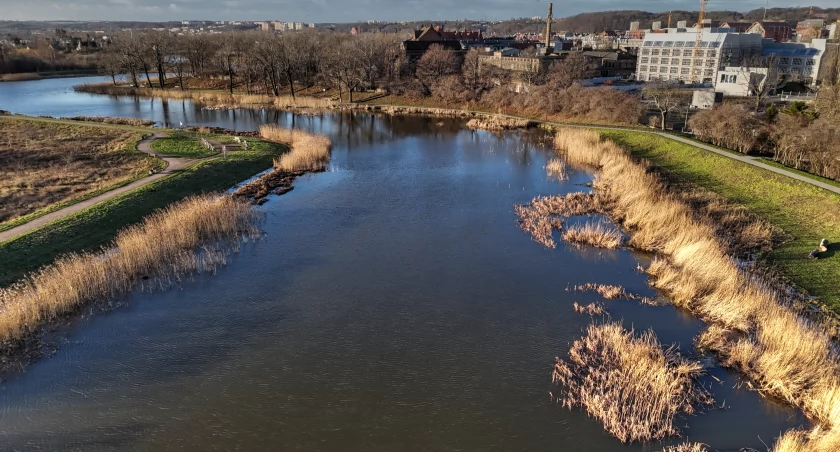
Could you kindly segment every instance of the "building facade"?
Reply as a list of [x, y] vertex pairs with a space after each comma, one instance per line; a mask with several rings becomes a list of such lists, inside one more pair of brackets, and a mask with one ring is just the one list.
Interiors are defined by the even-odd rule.
[[[692, 69], [697, 73], [697, 82], [713, 83], [717, 76], [718, 71], [727, 66], [740, 66], [746, 59], [761, 55], [762, 49], [762, 37], [755, 34], [732, 33], [731, 29], [681, 29], [673, 28], [664, 33], [652, 33], [645, 36], [639, 54], [636, 67], [636, 79], [643, 81], [675, 81], [692, 82]], [[697, 55], [694, 54], [698, 31], [700, 34], [700, 44]]]
[[774, 22], [760, 21], [752, 24], [752, 26], [745, 32], [750, 33], [758, 34], [765, 38], [771, 39], [777, 42], [787, 42], [791, 40], [793, 36], [793, 30], [786, 22]]

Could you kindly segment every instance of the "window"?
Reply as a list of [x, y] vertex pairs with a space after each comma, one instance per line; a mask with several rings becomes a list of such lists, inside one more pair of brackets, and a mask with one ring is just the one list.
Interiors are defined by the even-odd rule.
[[642, 50], [641, 54], [644, 55], [650, 55], [650, 49], [642, 49]]
[[645, 41], [643, 44], [644, 47], [649, 47], [653, 45], [653, 42], [651, 41]]
[[684, 41], [677, 41], [675, 42], [674, 43], [674, 47], [684, 47], [684, 46], [686, 42]]
[[691, 60], [689, 59], [683, 59], [682, 61], [682, 65], [685, 66], [690, 66], [691, 64]]
[[807, 75], [813, 75], [813, 68], [809, 67], [806, 67], [804, 70], [804, 74]]
[[680, 64], [680, 60], [677, 58], [672, 58], [670, 64], [673, 65], [678, 65]]
[[642, 57], [640, 62], [644, 64], [645, 64], [649, 63], [650, 58], [646, 57]]
[[689, 75], [690, 73], [690, 68], [686, 67], [682, 67], [680, 73], [683, 75]]
[[654, 47], [661, 47], [663, 46], [663, 42], [661, 41], [655, 41], [653, 44]]
[[709, 57], [713, 57], [713, 58], [717, 56], [717, 51], [713, 50], [710, 50], [706, 52], [706, 56]]
[[710, 47], [715, 48], [719, 48], [721, 44], [720, 42], [711, 42], [710, 45]]
[[693, 55], [693, 50], [692, 50], [687, 49], [683, 51], [683, 56], [685, 56], [689, 57]]
[[662, 66], [661, 65], [659, 73], [660, 72], [661, 73], [666, 73], [668, 72], [668, 68], [666, 66]]
[[646, 72], [648, 70], [648, 66], [644, 65], [642, 65], [639, 67], [639, 71], [642, 72]]
[[814, 59], [810, 59], [806, 60], [806, 66], [811, 66], [815, 65], [815, 60]]
[[713, 76], [714, 72], [714, 70], [712, 69], [707, 69], [704, 71], [704, 75], [705, 77], [709, 77]]
[[676, 74], [678, 73], [678, 69], [677, 67], [674, 67], [670, 68], [670, 73], [672, 74]]
[[704, 55], [704, 51], [702, 50], [698, 50], [696, 56], [701, 57], [705, 56]]
[[670, 49], [664, 49], [661, 51], [661, 55], [666, 56], [670, 56], [671, 52]]
[[801, 66], [803, 63], [803, 62], [802, 58], [793, 58], [793, 65], [797, 66]]
[[783, 65], [788, 65], [789, 63], [789, 58], [787, 57], [782, 57], [779, 59], [779, 63]]
[[710, 59], [706, 61], [706, 66], [709, 67], [714, 67], [716, 66], [716, 62], [714, 59]]
[[701, 41], [700, 47], [704, 47], [703, 48], [711, 46], [710, 45], [710, 43], [705, 41], [703, 41], [702, 43]]
[[737, 76], [734, 74], [721, 74], [720, 81], [723, 83], [736, 83], [737, 81]]
[[659, 64], [659, 58], [651, 58], [650, 60], [651, 64]]
[[651, 53], [651, 55], [660, 55], [660, 49], [653, 49]]

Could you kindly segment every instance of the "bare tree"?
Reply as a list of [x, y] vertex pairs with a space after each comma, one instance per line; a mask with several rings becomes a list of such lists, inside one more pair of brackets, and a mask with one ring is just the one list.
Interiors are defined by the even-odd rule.
[[[780, 57], [774, 54], [763, 56], [757, 56], [745, 59], [744, 64], [741, 69], [742, 73], [740, 75], [746, 79], [747, 94], [755, 98], [754, 110], [757, 111], [767, 98], [775, 94], [776, 90], [789, 80], [790, 77], [782, 72], [780, 65]], [[756, 67], [764, 70], [762, 71], [755, 71]]]
[[217, 55], [223, 69], [228, 77], [228, 87], [231, 94], [233, 93], [234, 85], [234, 76], [236, 59], [239, 53], [238, 36], [232, 33], [220, 35], [218, 45]]
[[122, 73], [125, 69], [125, 63], [123, 55], [117, 51], [117, 49], [112, 47], [112, 48], [104, 50], [100, 53], [98, 61], [99, 68], [102, 73], [106, 74], [112, 78], [112, 82], [116, 87], [116, 76]]
[[419, 60], [416, 67], [416, 74], [418, 78], [427, 88], [436, 81], [447, 75], [452, 75], [458, 72], [460, 65], [457, 57], [452, 51], [446, 50], [443, 46], [436, 44], [432, 44]]
[[465, 56], [461, 68], [465, 85], [469, 90], [474, 92], [479, 88], [481, 79], [481, 52], [476, 49], [470, 49]]
[[820, 74], [820, 86], [815, 103], [817, 110], [825, 120], [840, 121], [840, 46], [834, 45], [828, 50], [823, 58]]
[[165, 88], [166, 82], [166, 62], [171, 56], [172, 48], [174, 43], [172, 38], [167, 32], [153, 31], [146, 34], [143, 41], [148, 48], [149, 55], [151, 56], [151, 63], [157, 71], [158, 75], [158, 84], [161, 89]]
[[358, 85], [360, 78], [360, 73], [359, 60], [356, 54], [357, 49], [353, 41], [343, 39], [343, 37], [335, 36], [330, 39], [326, 44], [325, 50], [320, 62], [320, 72], [326, 81], [337, 88], [339, 92], [339, 101], [343, 103], [343, 89], [346, 88], [349, 92], [349, 101], [353, 102], [353, 89]]
[[552, 66], [547, 74], [548, 82], [554, 89], [564, 89], [573, 85], [576, 81], [590, 77], [593, 73], [593, 65], [587, 59], [583, 52], [572, 52], [566, 58]]
[[683, 89], [673, 85], [663, 84], [649, 85], [643, 89], [643, 96], [650, 101], [660, 113], [661, 117], [660, 124], [661, 129], [665, 131], [666, 120], [668, 113], [685, 107], [689, 104], [691, 96], [691, 91]]

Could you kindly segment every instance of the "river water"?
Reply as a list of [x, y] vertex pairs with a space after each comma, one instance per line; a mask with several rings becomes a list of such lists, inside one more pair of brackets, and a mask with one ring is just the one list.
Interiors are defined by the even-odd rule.
[[[264, 205], [266, 237], [245, 247], [215, 276], [202, 275], [168, 291], [133, 295], [114, 310], [79, 319], [63, 336], [56, 352], [3, 381], [0, 392], [0, 450], [273, 450], [370, 451], [658, 450], [661, 445], [623, 446], [583, 413], [564, 409], [551, 402], [549, 376], [555, 355], [563, 356], [591, 319], [573, 312], [571, 303], [597, 301], [597, 295], [568, 292], [570, 286], [587, 282], [621, 284], [632, 292], [655, 296], [635, 267], [648, 258], [626, 250], [598, 251], [558, 245], [556, 250], [543, 249], [517, 228], [512, 206], [540, 195], [579, 191], [592, 175], [573, 170], [568, 181], [549, 180], [544, 171], [547, 155], [538, 133], [493, 134], [464, 129], [460, 121], [354, 113], [298, 116], [283, 112], [202, 110], [191, 103], [74, 94], [69, 87], [84, 80], [60, 79], [31, 82], [0, 83], [0, 109], [33, 115], [68, 116], [89, 115], [142, 117], [170, 125], [212, 125], [246, 130], [268, 121], [328, 134], [334, 143], [329, 171], [297, 179], [295, 190]], [[679, 420], [686, 438], [718, 450], [761, 449], [784, 430], [803, 424], [801, 416], [738, 387], [738, 376], [715, 367], [705, 382], [723, 408]], [[653, 328], [662, 342], [677, 343], [688, 353], [701, 323], [672, 307], [648, 307], [626, 300], [606, 302], [613, 319], [637, 329]]]

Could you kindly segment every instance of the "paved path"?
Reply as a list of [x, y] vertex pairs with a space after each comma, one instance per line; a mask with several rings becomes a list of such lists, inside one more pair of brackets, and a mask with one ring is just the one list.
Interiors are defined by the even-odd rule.
[[191, 159], [168, 157], [157, 154], [150, 146], [153, 141], [168, 134], [164, 132], [154, 132], [153, 135], [138, 142], [137, 147], [139, 151], [158, 157], [165, 161], [167, 165], [164, 170], [126, 185], [50, 213], [18, 226], [0, 233], [0, 243], [7, 241], [50, 223], [83, 210], [94, 205], [156, 181], [167, 176], [203, 159]]

